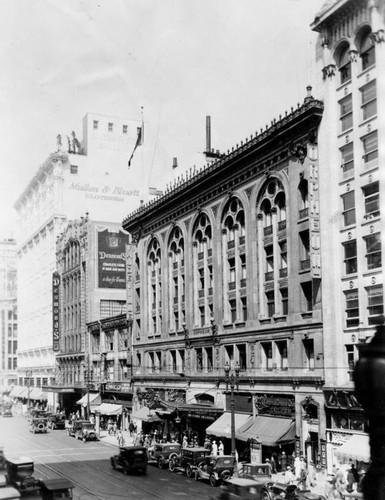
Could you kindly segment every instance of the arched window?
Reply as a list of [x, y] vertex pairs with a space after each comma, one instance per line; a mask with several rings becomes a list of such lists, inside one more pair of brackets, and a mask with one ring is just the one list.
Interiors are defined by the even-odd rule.
[[337, 59], [338, 61], [338, 67], [340, 74], [340, 82], [341, 84], [351, 80], [351, 68], [350, 53], [349, 55], [350, 50], [349, 46], [346, 42], [341, 48]]
[[300, 219], [301, 219], [308, 216], [309, 199], [308, 190], [308, 183], [307, 179], [303, 178], [302, 178], [298, 186], [299, 200], [299, 215]]
[[362, 63], [362, 70], [364, 70], [371, 66], [375, 65], [375, 47], [373, 41], [371, 37], [371, 32], [369, 27], [364, 33], [361, 39], [360, 48], [360, 55]]
[[161, 251], [159, 243], [157, 239], [153, 238], [150, 243], [148, 249], [148, 261], [147, 284], [147, 289], [149, 309], [147, 316], [147, 325], [148, 329], [151, 334], [160, 334], [161, 320]]
[[168, 267], [169, 277], [168, 281], [169, 291], [169, 306], [170, 328], [173, 331], [181, 330], [181, 327], [185, 319], [185, 288], [184, 265], [184, 240], [182, 231], [179, 227], [175, 227], [172, 231], [169, 239], [168, 258]]
[[201, 213], [198, 217], [194, 224], [192, 233], [193, 247], [192, 263], [193, 267], [193, 300], [194, 304], [193, 321], [194, 326], [206, 326], [213, 314], [213, 268], [211, 260], [212, 256], [212, 228], [211, 223], [208, 217], [205, 213]]

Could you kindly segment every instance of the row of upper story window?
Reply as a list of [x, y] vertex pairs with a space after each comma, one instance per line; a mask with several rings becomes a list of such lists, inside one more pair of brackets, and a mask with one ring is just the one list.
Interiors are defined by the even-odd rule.
[[356, 40], [356, 46], [352, 48], [347, 41], [343, 41], [337, 48], [335, 54], [335, 58], [340, 75], [340, 83], [345, 84], [351, 80], [352, 76], [352, 59], [355, 60], [356, 54], [358, 54], [360, 59], [361, 69], [363, 71], [375, 65], [376, 59], [375, 46], [371, 36], [371, 31], [369, 27], [365, 27], [359, 34]]
[[346, 227], [356, 224], [356, 208], [357, 198], [360, 205], [360, 212], [364, 214], [363, 216], [365, 221], [373, 219], [380, 216], [380, 201], [379, 182], [375, 181], [361, 188], [362, 197], [359, 191], [355, 192], [354, 190], [349, 191], [341, 196], [342, 202], [342, 208], [343, 226]]
[[79, 243], [75, 241], [70, 241], [72, 242], [68, 244], [64, 250], [63, 255], [64, 272], [65, 272], [74, 267], [80, 265], [80, 247]]
[[35, 377], [19, 377], [18, 381], [18, 385], [21, 386], [28, 387], [34, 388], [32, 387], [40, 388], [48, 385], [48, 378], [43, 377], [43, 378], [39, 377], [33, 378]]
[[79, 352], [81, 351], [82, 343], [82, 337], [80, 333], [76, 333], [68, 335], [64, 335], [63, 340], [63, 353]]
[[75, 301], [79, 301], [81, 297], [81, 276], [80, 272], [77, 272], [65, 278], [64, 277], [62, 284], [63, 296], [62, 298], [64, 303]]
[[345, 328], [357, 328], [361, 323], [369, 325], [376, 325], [380, 323], [384, 311], [383, 284], [365, 287], [365, 293], [360, 296], [358, 289], [349, 290], [344, 292], [345, 296]]
[[[366, 168], [373, 168], [373, 163], [372, 162], [378, 158], [378, 134], [376, 130], [362, 137], [361, 138], [361, 149], [363, 162]], [[349, 143], [340, 148], [341, 156], [341, 166], [343, 178], [351, 177], [353, 174], [355, 166], [354, 151], [354, 142], [349, 142]]]
[[214, 356], [214, 348], [211, 346], [190, 348], [188, 360], [186, 356], [186, 349], [170, 349], [166, 351], [156, 350], [144, 352], [135, 352], [134, 372], [140, 371], [173, 373], [178, 372], [183, 372], [189, 369], [194, 372], [209, 372], [215, 370], [222, 370], [227, 363], [231, 366], [239, 365], [240, 371], [253, 370], [271, 371], [275, 370], [282, 371], [299, 368], [306, 371], [311, 371], [315, 369], [315, 359], [320, 359], [320, 354], [314, 352], [314, 339], [302, 339], [300, 352], [289, 340], [263, 341], [257, 342], [253, 347], [253, 355], [251, 355], [251, 348], [246, 343], [230, 344], [221, 347], [221, 366], [217, 366]]
[[[108, 122], [107, 125], [107, 131], [109, 132], [113, 132], [114, 130], [114, 123], [112, 122]], [[94, 130], [98, 130], [101, 128], [99, 127], [100, 123], [99, 120], [93, 120], [93, 128]], [[128, 132], [128, 125], [124, 124], [123, 124], [121, 129], [123, 134], [127, 134]]]
[[2, 361], [2, 368], [3, 370], [7, 369], [9, 370], [13, 370], [17, 369], [17, 356], [8, 356], [7, 361], [7, 366], [6, 368], [5, 357]]
[[[361, 96], [361, 122], [370, 119], [377, 115], [377, 93], [376, 80], [372, 80], [360, 88]], [[349, 94], [339, 101], [340, 111], [340, 120], [341, 126], [340, 131], [345, 132], [349, 130], [353, 127], [353, 108], [354, 103], [352, 94]]]
[[[160, 335], [166, 327], [167, 332], [182, 332], [186, 325], [186, 310], [183, 296], [183, 302], [178, 304], [180, 307], [172, 309], [168, 325], [164, 324], [162, 305], [161, 301], [158, 305], [152, 304], [152, 317], [146, 317], [145, 321], [149, 330], [148, 335]], [[291, 312], [289, 302], [289, 290], [287, 285], [280, 285], [277, 294], [274, 289], [264, 291], [262, 298], [263, 303], [252, 304], [254, 308], [258, 308], [258, 315], [260, 319], [265, 320], [278, 316], [288, 316]], [[297, 313], [308, 314], [319, 306], [321, 289], [317, 282], [309, 281], [300, 282], [299, 289], [295, 292]], [[228, 297], [224, 305], [223, 315], [219, 321], [223, 324], [230, 324], [243, 323], [250, 319], [250, 310], [246, 295], [238, 298]], [[191, 315], [189, 316], [195, 328], [212, 327], [212, 321], [214, 320], [213, 295], [210, 295], [207, 303], [198, 305], [193, 319]], [[142, 336], [142, 324], [139, 314], [135, 318], [133, 329], [135, 337], [138, 338]], [[140, 313], [140, 307], [133, 312]]]
[[382, 267], [382, 241], [380, 233], [375, 233], [366, 236], [362, 239], [365, 245], [365, 261], [363, 261], [362, 259], [358, 260], [357, 249], [357, 240], [355, 239], [343, 243], [344, 255], [344, 270], [346, 275], [353, 274], [357, 274], [359, 266], [364, 265], [365, 262], [365, 268], [361, 271], [366, 271], [378, 269]]
[[63, 308], [63, 330], [66, 331], [73, 330], [81, 326], [81, 303]]

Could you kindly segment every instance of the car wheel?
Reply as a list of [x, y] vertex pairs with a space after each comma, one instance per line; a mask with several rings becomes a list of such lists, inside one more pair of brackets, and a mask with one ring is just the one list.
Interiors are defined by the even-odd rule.
[[192, 476], [192, 469], [190, 465], [187, 465], [186, 470], [185, 468], [186, 476], [189, 478], [193, 477]]
[[221, 474], [221, 479], [225, 481], [226, 480], [230, 478], [231, 476], [231, 472], [228, 470], [224, 470]]
[[216, 478], [214, 474], [211, 474], [209, 480], [210, 484], [212, 487], [216, 487], [217, 486], [217, 482]]
[[265, 490], [262, 494], [262, 500], [271, 500], [270, 494], [266, 491]]
[[116, 470], [116, 468], [115, 461], [113, 457], [112, 456], [110, 460], [112, 468], [115, 470]]
[[158, 464], [159, 469], [163, 469], [164, 467], [164, 461], [163, 457], [159, 457], [157, 462]]
[[174, 472], [176, 467], [176, 463], [175, 460], [171, 460], [169, 463], [169, 470], [172, 472]]

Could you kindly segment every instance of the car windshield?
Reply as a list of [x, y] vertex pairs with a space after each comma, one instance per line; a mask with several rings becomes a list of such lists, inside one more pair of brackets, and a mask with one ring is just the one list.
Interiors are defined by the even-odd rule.
[[233, 465], [233, 458], [231, 457], [218, 457], [216, 461], [216, 465], [220, 467], [225, 467], [223, 466], [232, 467]]

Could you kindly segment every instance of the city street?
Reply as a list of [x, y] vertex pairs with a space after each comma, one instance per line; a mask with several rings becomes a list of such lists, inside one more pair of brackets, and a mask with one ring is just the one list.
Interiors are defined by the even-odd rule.
[[[220, 493], [220, 488], [213, 488], [209, 485], [187, 478], [181, 474], [174, 474], [167, 470], [161, 470], [154, 466], [149, 464], [146, 476], [126, 475], [119, 471], [112, 470], [110, 463], [110, 457], [119, 449], [115, 445], [101, 441], [85, 443], [67, 435], [65, 430], [49, 430], [47, 434], [32, 434], [28, 429], [28, 422], [24, 417], [16, 416], [12, 418], [0, 418], [1, 442], [6, 458], [20, 456], [29, 456], [35, 461], [35, 477], [39, 479], [67, 477], [76, 485], [73, 491], [75, 500], [89, 500], [93, 499], [108, 500], [127, 498], [171, 500], [176, 499], [202, 499], [216, 498]], [[25, 500], [40, 498], [38, 494], [22, 495]]]

